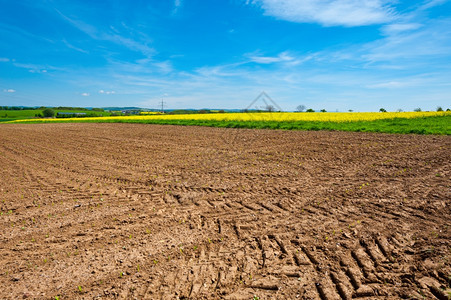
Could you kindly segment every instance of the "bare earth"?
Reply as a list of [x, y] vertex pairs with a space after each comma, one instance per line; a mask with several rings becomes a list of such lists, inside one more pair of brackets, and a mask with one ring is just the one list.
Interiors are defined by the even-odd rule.
[[249, 130], [128, 124], [54, 124], [24, 125], [2, 124], [0, 128], [0, 261], [0, 299], [22, 299], [95, 299], [99, 298], [146, 299], [446, 299], [451, 291], [451, 212], [450, 171], [451, 137], [352, 133]]

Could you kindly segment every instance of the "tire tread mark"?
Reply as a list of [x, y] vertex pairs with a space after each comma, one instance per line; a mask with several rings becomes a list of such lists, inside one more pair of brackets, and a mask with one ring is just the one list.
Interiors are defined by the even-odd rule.
[[343, 300], [348, 300], [349, 298], [346, 293], [343, 287], [338, 278], [335, 274], [336, 273], [331, 272], [330, 275], [330, 277], [335, 286], [338, 293]]

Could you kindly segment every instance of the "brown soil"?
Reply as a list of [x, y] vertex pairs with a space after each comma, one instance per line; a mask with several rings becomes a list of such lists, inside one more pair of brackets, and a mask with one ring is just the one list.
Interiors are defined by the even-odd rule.
[[63, 299], [95, 299], [99, 298], [146, 299], [447, 299], [451, 289], [451, 247], [450, 169], [451, 137], [352, 133], [249, 130], [128, 124], [60, 124], [18, 125], [2, 124], [0, 128], [1, 175], [0, 180], [0, 298]]

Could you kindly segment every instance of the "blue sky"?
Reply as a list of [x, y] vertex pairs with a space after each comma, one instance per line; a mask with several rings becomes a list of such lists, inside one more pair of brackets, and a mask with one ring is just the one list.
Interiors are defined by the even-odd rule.
[[401, 109], [408, 111], [420, 107], [424, 110], [435, 110], [437, 106], [451, 107], [451, 1], [441, 0], [404, 1], [376, 0], [163, 0], [104, 0], [0, 0], [0, 105], [51, 106], [133, 106], [156, 108], [163, 98], [168, 108], [246, 108], [261, 91], [267, 92], [283, 110], [293, 110], [300, 104], [318, 110], [323, 108], [329, 111], [376, 111], [383, 107], [390, 111]]

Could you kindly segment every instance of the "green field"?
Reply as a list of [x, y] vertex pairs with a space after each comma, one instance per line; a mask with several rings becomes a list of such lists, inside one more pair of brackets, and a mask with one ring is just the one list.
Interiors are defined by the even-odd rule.
[[[36, 109], [32, 110], [0, 110], [0, 122], [13, 121], [13, 120], [26, 119], [36, 118], [36, 114], [42, 114], [43, 109]], [[61, 112], [80, 113], [85, 113], [94, 114], [97, 116], [109, 116], [112, 114], [108, 112], [104, 112], [85, 110], [62, 110], [54, 109], [55, 113]]]
[[54, 119], [50, 120], [40, 119], [35, 121], [29, 120], [23, 123], [44, 123], [48, 122], [55, 123], [79, 122], [102, 123], [130, 123], [153, 124], [178, 125], [189, 126], [202, 126], [232, 128], [247, 128], [293, 130], [317, 130], [340, 131], [367, 132], [392, 133], [401, 134], [424, 134], [447, 135], [451, 135], [451, 114], [442, 116], [424, 117], [406, 119], [408, 118], [400, 118], [386, 119], [371, 121], [328, 122], [322, 121], [227, 121], [205, 120], [172, 120], [148, 119], [118, 118], [82, 119], [84, 118], [66, 120], [64, 119]]

